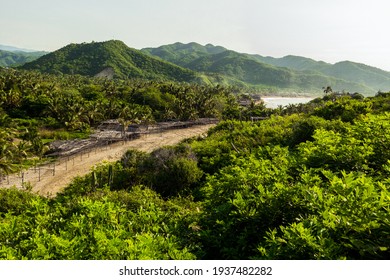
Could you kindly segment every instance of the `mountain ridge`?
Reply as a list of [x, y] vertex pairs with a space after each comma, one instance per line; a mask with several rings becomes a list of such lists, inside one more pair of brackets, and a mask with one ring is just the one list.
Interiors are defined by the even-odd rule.
[[333, 64], [314, 60], [306, 57], [289, 55], [281, 58], [263, 57], [256, 55], [254, 57], [259, 60], [276, 66], [288, 68], [301, 71], [312, 71], [332, 77], [339, 78], [357, 83], [362, 83], [375, 90], [390, 90], [390, 72], [383, 70], [379, 68], [356, 62], [345, 60], [347, 61], [341, 61]]
[[368, 95], [373, 95], [379, 90], [390, 90], [390, 72], [359, 63], [344, 61], [332, 64], [303, 57], [291, 55], [280, 58], [235, 52], [224, 47], [211, 44], [202, 45], [195, 42], [185, 44], [179, 42], [154, 48], [146, 48], [139, 50], [129, 47], [121, 41], [117, 40], [76, 44], [70, 44], [58, 50], [43, 56], [32, 62], [27, 63], [20, 68], [25, 69], [33, 69], [48, 73], [77, 74], [91, 76], [101, 75], [106, 77], [160, 79], [179, 81], [243, 86], [257, 91], [294, 92], [311, 92], [322, 93], [322, 87], [331, 86], [334, 90], [343, 91], [358, 92]]
[[[275, 58], [236, 52], [222, 47], [217, 47], [213, 50], [213, 45], [208, 44], [209, 48], [206, 52], [201, 45], [192, 43], [186, 44], [176, 44], [164, 45], [157, 48], [147, 48], [141, 50], [150, 54], [195, 71], [215, 73], [237, 78], [242, 81], [254, 85], [263, 84], [269, 86], [274, 86], [288, 88], [299, 91], [302, 90], [307, 90], [320, 92], [324, 85], [330, 85], [337, 90], [345, 90], [374, 94], [376, 90], [368, 85], [358, 80], [346, 80], [339, 77], [339, 75], [328, 75], [318, 70], [322, 67], [326, 67], [328, 64], [324, 62], [318, 62], [312, 59], [294, 56], [286, 56], [282, 60]], [[297, 58], [306, 60], [299, 62], [303, 64], [310, 64], [311, 68], [306, 65], [301, 67], [286, 65], [286, 60], [296, 60]], [[190, 52], [195, 46], [196, 46], [196, 52]]]

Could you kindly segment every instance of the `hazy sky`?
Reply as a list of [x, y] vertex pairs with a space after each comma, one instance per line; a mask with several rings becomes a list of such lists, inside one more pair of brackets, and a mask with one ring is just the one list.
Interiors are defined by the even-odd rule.
[[0, 44], [32, 49], [53, 51], [70, 43], [76, 43], [116, 39], [124, 41], [128, 46], [136, 48], [153, 47], [176, 42], [197, 42], [203, 44], [210, 43], [241, 52], [260, 54], [266, 56], [280, 57], [291, 54], [304, 56], [332, 63], [344, 60], [350, 60], [371, 65], [390, 71], [390, 0], [249, 0], [63, 0], [0, 0]]

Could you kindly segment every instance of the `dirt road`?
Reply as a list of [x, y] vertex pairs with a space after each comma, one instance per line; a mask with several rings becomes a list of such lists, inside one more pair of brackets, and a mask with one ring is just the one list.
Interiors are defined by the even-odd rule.
[[32, 168], [16, 175], [12, 175], [0, 184], [0, 187], [10, 187], [12, 186], [21, 187], [23, 183], [30, 182], [33, 192], [48, 196], [53, 196], [67, 186], [71, 182], [74, 177], [88, 174], [93, 166], [104, 161], [112, 162], [118, 160], [128, 149], [135, 149], [148, 152], [152, 151], [157, 148], [169, 145], [173, 145], [184, 139], [199, 135], [206, 133], [208, 129], [215, 125], [209, 125], [195, 126], [188, 128], [165, 131], [161, 133], [154, 134], [150, 134], [141, 138], [126, 142], [121, 142], [109, 145], [105, 147], [95, 149], [87, 153], [81, 153], [68, 158], [63, 158], [54, 163], [49, 164], [38, 168]]

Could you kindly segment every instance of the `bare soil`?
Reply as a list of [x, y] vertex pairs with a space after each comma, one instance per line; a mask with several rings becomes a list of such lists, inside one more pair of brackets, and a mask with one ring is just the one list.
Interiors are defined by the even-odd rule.
[[204, 134], [215, 124], [208, 124], [210, 125], [195, 126], [188, 128], [179, 129], [164, 131], [160, 133], [146, 135], [141, 138], [125, 142], [119, 142], [103, 147], [97, 148], [91, 151], [79, 153], [70, 157], [61, 158], [57, 162], [46, 165], [39, 168], [32, 168], [19, 174], [10, 175], [9, 178], [2, 181], [0, 187], [8, 187], [15, 186], [21, 188], [23, 184], [28, 182], [32, 187], [32, 191], [39, 194], [52, 197], [62, 190], [77, 176], [82, 176], [88, 174], [95, 165], [104, 162], [113, 162], [119, 160], [126, 151], [130, 149], [136, 149], [142, 151], [150, 152], [161, 147], [176, 144], [185, 139]]

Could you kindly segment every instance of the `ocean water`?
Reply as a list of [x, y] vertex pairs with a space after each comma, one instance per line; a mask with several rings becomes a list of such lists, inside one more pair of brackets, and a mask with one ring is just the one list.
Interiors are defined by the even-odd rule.
[[262, 99], [264, 102], [267, 108], [277, 108], [279, 105], [286, 106], [290, 104], [293, 104], [306, 103], [314, 99], [314, 97], [262, 97]]

